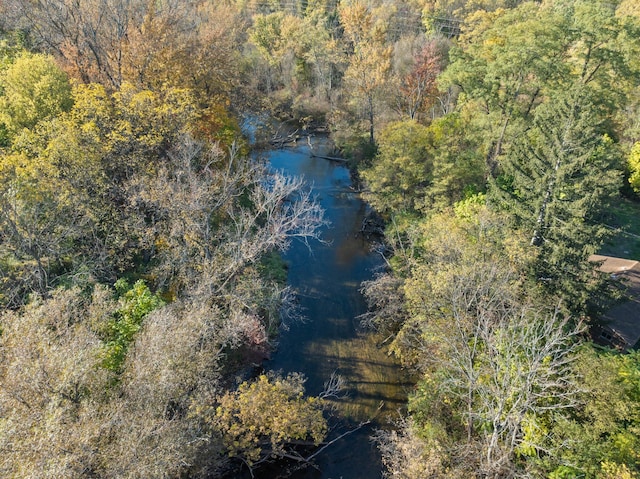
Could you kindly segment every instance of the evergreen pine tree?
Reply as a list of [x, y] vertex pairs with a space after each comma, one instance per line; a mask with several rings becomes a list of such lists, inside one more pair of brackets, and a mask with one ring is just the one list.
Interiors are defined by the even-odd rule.
[[565, 299], [568, 307], [576, 313], [582, 313], [595, 287], [601, 286], [601, 282], [595, 280], [587, 258], [598, 250], [608, 231], [602, 222], [602, 213], [617, 193], [621, 184], [620, 157], [615, 143], [606, 132], [604, 115], [590, 97], [589, 91], [583, 87], [558, 94], [536, 110], [533, 126], [521, 135], [515, 146], [501, 164], [503, 173], [492, 185], [492, 198], [515, 216], [518, 225], [530, 235], [530, 245], [539, 249], [533, 273], [536, 281]]

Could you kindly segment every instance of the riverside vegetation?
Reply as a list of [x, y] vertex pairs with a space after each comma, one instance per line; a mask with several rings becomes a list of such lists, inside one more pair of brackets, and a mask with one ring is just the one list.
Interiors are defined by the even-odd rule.
[[237, 123], [242, 114], [266, 111], [298, 127], [301, 136], [325, 127], [360, 179], [364, 196], [384, 219], [386, 272], [362, 286], [372, 311], [361, 319], [419, 379], [409, 399], [407, 416], [394, 431], [380, 431], [376, 437], [389, 478], [568, 478], [632, 479], [640, 476], [640, 355], [597, 348], [589, 341], [589, 326], [624, 292], [586, 260], [618, 231], [610, 227], [620, 203], [637, 224], [640, 187], [640, 8], [635, 0], [157, 0], [7, 0], [0, 4], [0, 466], [2, 477], [217, 477], [236, 467], [256, 467], [322, 442], [328, 429], [322, 398], [306, 397], [301, 375], [265, 376], [238, 382], [232, 380], [243, 364], [266, 355], [293, 298], [273, 257], [292, 241], [317, 239], [324, 215], [301, 180], [274, 173], [249, 156]]

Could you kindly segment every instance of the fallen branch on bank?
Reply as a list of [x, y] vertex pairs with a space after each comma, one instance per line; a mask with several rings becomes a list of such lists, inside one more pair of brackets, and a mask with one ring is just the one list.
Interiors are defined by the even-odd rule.
[[273, 146], [281, 148], [287, 145], [292, 144], [296, 144], [300, 136], [298, 134], [298, 128], [295, 131], [285, 136], [281, 135], [277, 133], [273, 136], [269, 142]]

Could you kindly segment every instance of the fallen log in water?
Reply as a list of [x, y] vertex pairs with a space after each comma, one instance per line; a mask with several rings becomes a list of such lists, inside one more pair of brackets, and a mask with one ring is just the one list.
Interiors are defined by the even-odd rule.
[[340, 162], [346, 163], [348, 160], [344, 158], [328, 156], [320, 155], [311, 152], [309, 156], [319, 158], [331, 161]]
[[311, 141], [311, 137], [307, 135], [307, 144], [309, 145], [310, 151], [310, 156], [312, 157], [324, 159], [331, 161], [346, 163], [348, 160], [344, 158], [331, 156], [321, 155], [314, 153], [314, 147]]

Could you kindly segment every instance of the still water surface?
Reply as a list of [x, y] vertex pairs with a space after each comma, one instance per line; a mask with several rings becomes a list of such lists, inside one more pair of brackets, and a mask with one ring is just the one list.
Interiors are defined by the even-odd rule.
[[[374, 428], [385, 427], [394, 419], [405, 402], [410, 382], [395, 362], [376, 343], [374, 338], [360, 331], [358, 316], [367, 310], [360, 291], [361, 283], [373, 277], [382, 268], [382, 257], [370, 251], [370, 243], [360, 232], [367, 206], [352, 189], [349, 170], [342, 164], [311, 156], [308, 147], [270, 151], [265, 154], [271, 166], [288, 174], [304, 177], [322, 205], [331, 224], [323, 232], [324, 243], [311, 243], [311, 249], [296, 241], [283, 256], [289, 267], [288, 281], [298, 293], [299, 302], [306, 320], [292, 325], [281, 334], [278, 349], [265, 365], [265, 369], [303, 373], [307, 378], [307, 393], [317, 395], [334, 370], [346, 379], [347, 397], [333, 402], [341, 422], [332, 433], [334, 437], [359, 423], [375, 416], [375, 421], [327, 448], [315, 461], [317, 468], [309, 467], [286, 476], [298, 479], [373, 479], [381, 477], [380, 457], [370, 438]], [[257, 472], [257, 477], [276, 477], [275, 471]]]

